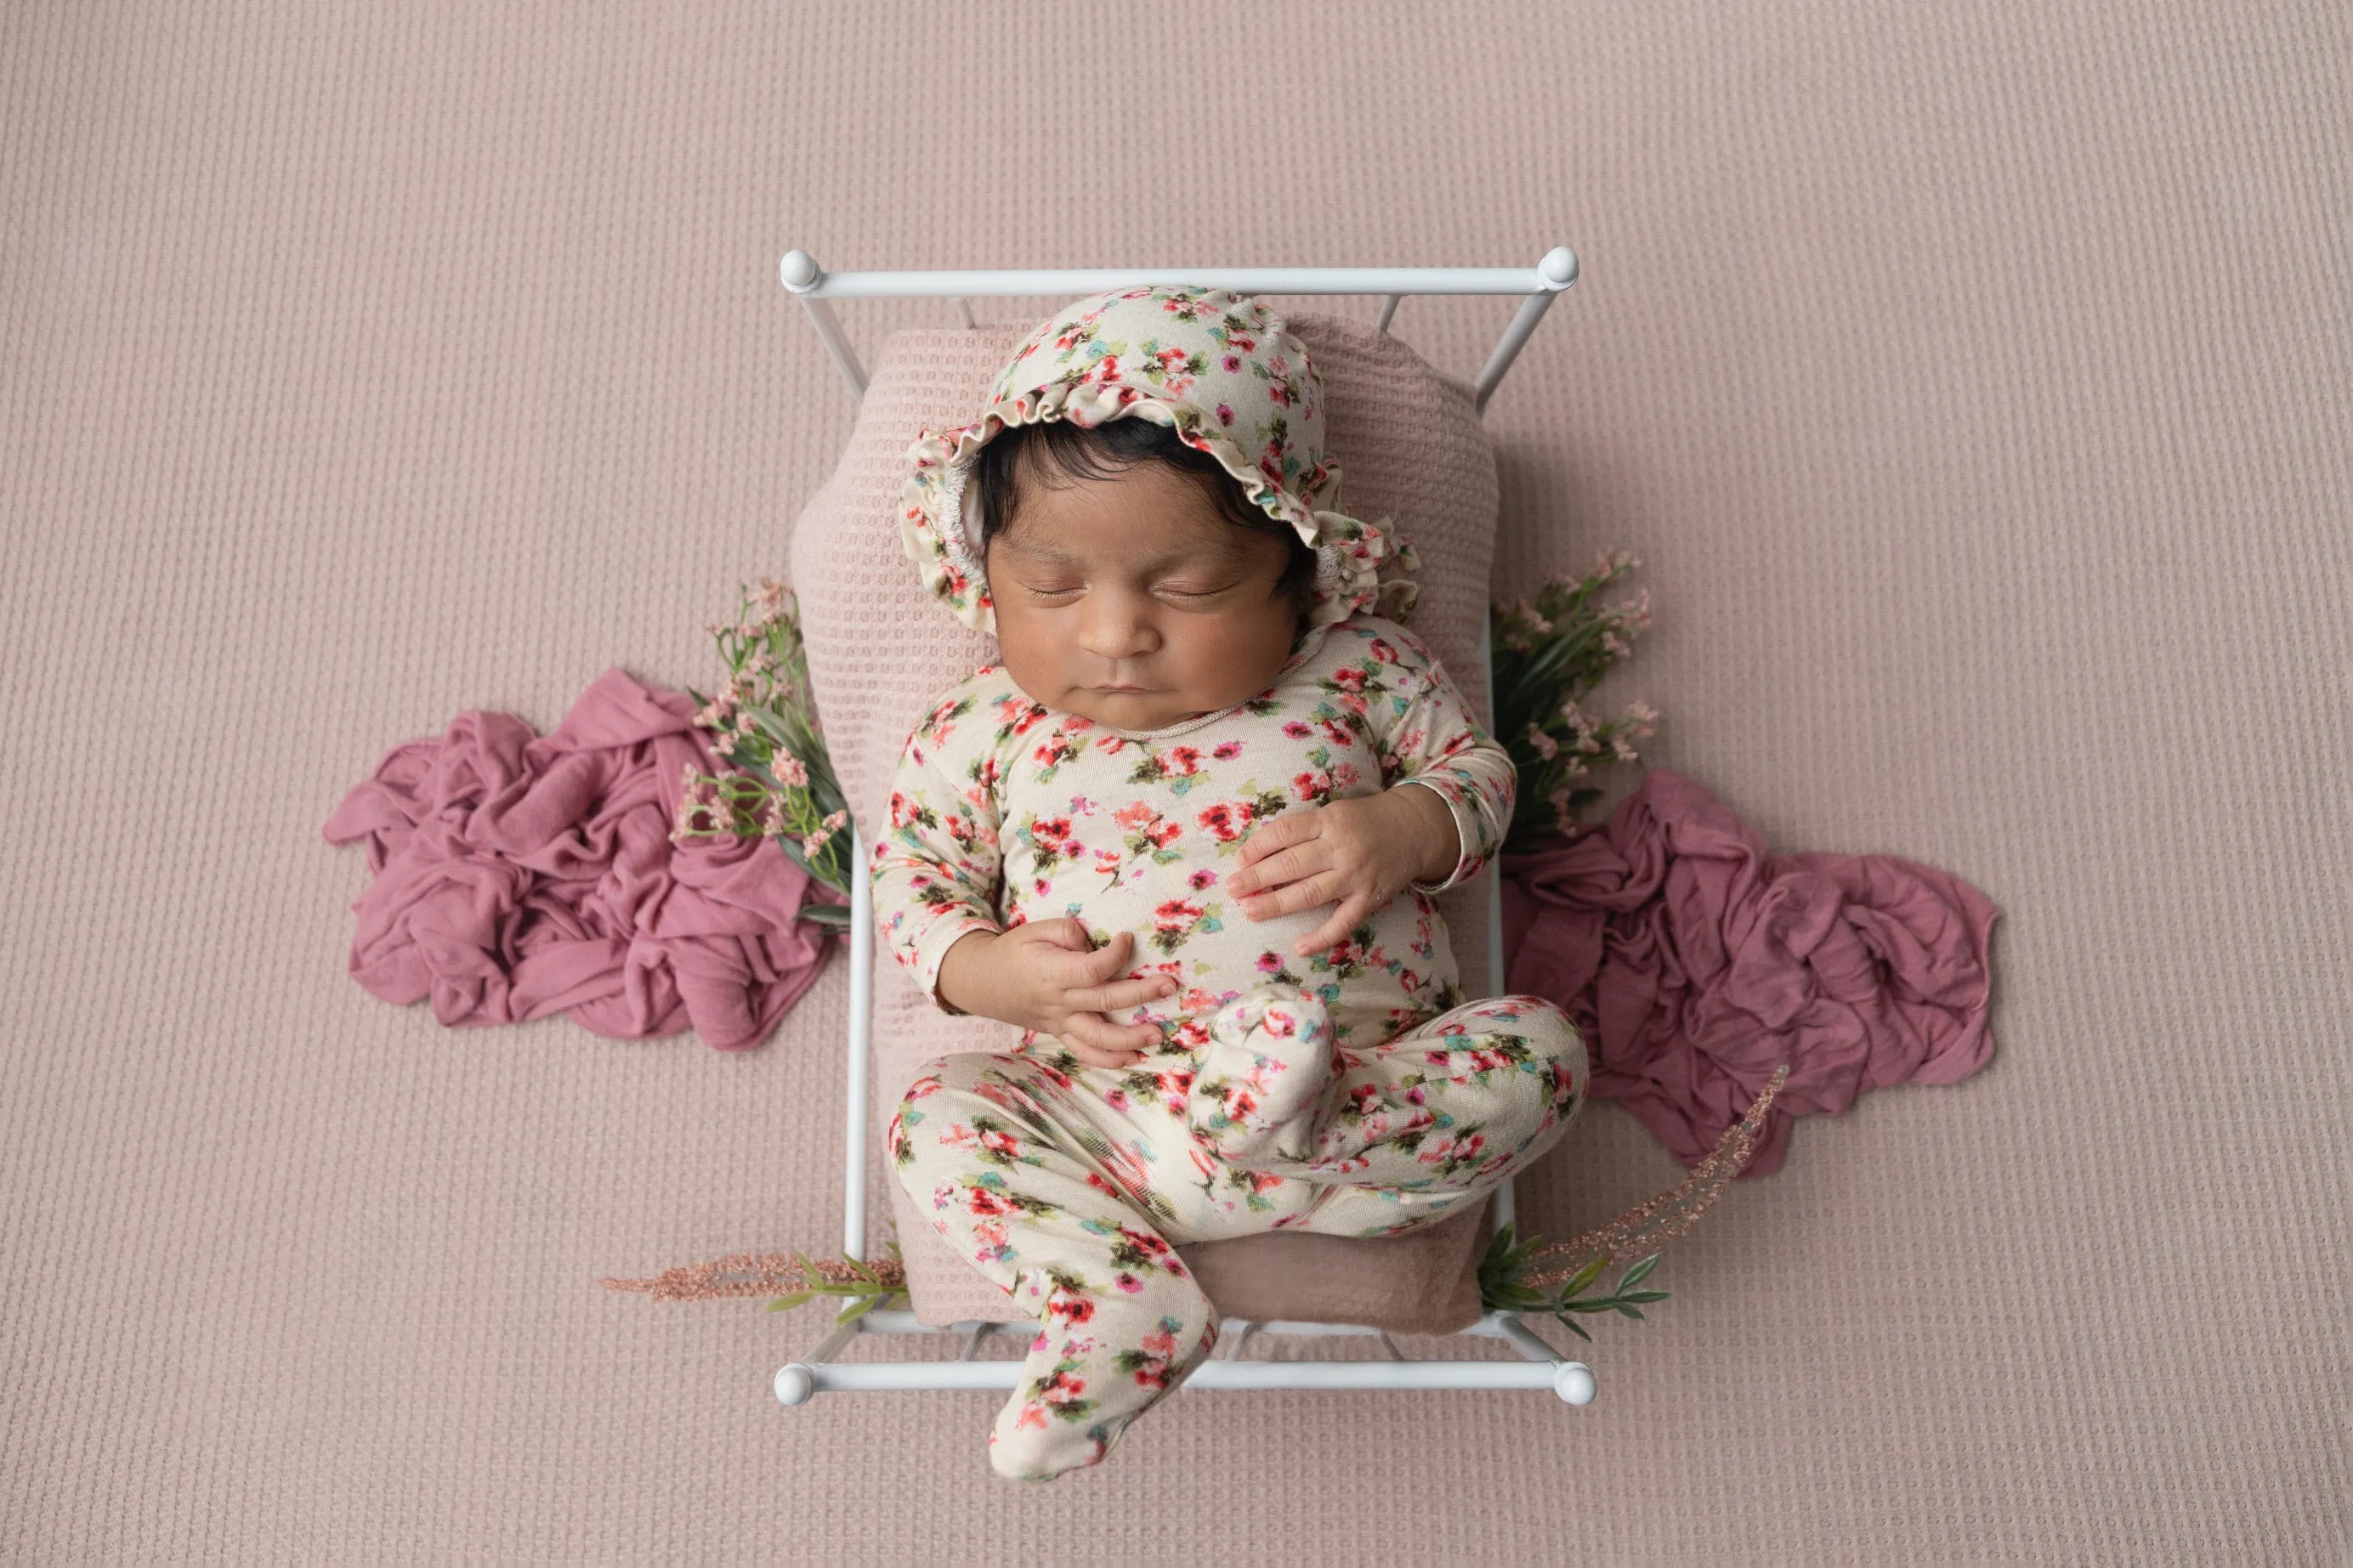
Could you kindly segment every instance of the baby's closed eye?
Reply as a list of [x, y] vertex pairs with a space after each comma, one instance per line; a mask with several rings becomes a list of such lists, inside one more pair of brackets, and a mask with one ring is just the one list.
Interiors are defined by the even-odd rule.
[[1240, 585], [1240, 582], [1203, 583], [1197, 580], [1156, 584], [1154, 591], [1164, 596], [1180, 599], [1200, 599], [1212, 598], [1231, 592]]

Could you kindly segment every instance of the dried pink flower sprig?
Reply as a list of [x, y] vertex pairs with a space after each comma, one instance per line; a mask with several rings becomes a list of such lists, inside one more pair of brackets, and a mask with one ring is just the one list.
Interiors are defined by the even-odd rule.
[[906, 1291], [905, 1269], [895, 1242], [885, 1259], [812, 1258], [797, 1252], [779, 1254], [735, 1254], [708, 1262], [671, 1268], [652, 1279], [634, 1279], [608, 1277], [600, 1281], [610, 1289], [642, 1291], [655, 1300], [689, 1300], [771, 1293], [783, 1287], [788, 1292], [768, 1302], [767, 1311], [786, 1310], [821, 1296], [846, 1298], [835, 1321], [848, 1323]]
[[[812, 705], [796, 598], [787, 584], [764, 577], [756, 589], [744, 591], [736, 621], [707, 624], [732, 671], [728, 685], [712, 698], [687, 689], [701, 706], [693, 723], [712, 731], [712, 751], [739, 771], [707, 775], [687, 766], [671, 839], [726, 835], [771, 837], [817, 881], [847, 898], [849, 887], [849, 816]], [[846, 904], [807, 904], [800, 917], [824, 925], [847, 925]]]
[[1631, 652], [1630, 638], [1651, 626], [1650, 591], [1604, 605], [1593, 602], [1599, 588], [1641, 563], [1630, 553], [1607, 552], [1579, 579], [1559, 574], [1546, 581], [1533, 605], [1524, 598], [1491, 607], [1495, 682], [1496, 737], [1514, 756], [1520, 775], [1517, 802], [1505, 849], [1517, 854], [1577, 832], [1577, 812], [1603, 793], [1597, 787], [1575, 787], [1599, 765], [1641, 760], [1631, 742], [1654, 734], [1659, 714], [1645, 702], [1630, 702], [1623, 719], [1596, 721], [1578, 703], [1611, 668]]

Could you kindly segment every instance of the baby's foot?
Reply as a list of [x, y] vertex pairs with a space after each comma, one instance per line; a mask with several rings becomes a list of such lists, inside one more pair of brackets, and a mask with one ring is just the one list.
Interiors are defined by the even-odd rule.
[[1293, 1161], [1307, 1158], [1314, 1117], [1333, 1075], [1333, 1042], [1327, 1010], [1322, 1000], [1284, 984], [1257, 988], [1214, 1016], [1188, 1097], [1187, 1121], [1195, 1137], [1226, 1162], [1246, 1168], [1268, 1155]]
[[[1112, 1342], [1122, 1328], [1135, 1327], [1132, 1314], [1097, 1311], [1089, 1326], [1104, 1333], [1064, 1333], [1048, 1326], [1033, 1343], [1014, 1394], [1000, 1411], [988, 1439], [990, 1466], [1009, 1480], [1050, 1480], [1071, 1470], [1099, 1464], [1136, 1416], [1171, 1391], [1209, 1351], [1217, 1335], [1217, 1320], [1206, 1299], [1192, 1293], [1199, 1307], [1180, 1306], [1178, 1312], [1164, 1312], [1124, 1350]], [[1198, 1324], [1188, 1331], [1188, 1317]]]
[[1014, 1395], [999, 1412], [989, 1438], [989, 1461], [997, 1473], [1010, 1479], [1047, 1480], [1071, 1469], [1099, 1463], [1113, 1434], [1098, 1416], [1099, 1403], [1089, 1384], [1096, 1379], [1086, 1352], [1095, 1348], [1092, 1342], [1048, 1327], [1033, 1343]]

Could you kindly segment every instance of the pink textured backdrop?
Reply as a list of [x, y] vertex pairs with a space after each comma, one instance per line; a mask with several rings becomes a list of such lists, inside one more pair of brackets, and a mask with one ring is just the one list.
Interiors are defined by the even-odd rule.
[[[2353, 226], [2345, 11], [2326, 0], [1588, 6], [830, 6], [324, 8], [255, 2], [199, 8], [26, 2], [0, 18], [0, 1556], [22, 1561], [474, 1558], [1009, 1561], [1250, 1548], [1276, 1560], [2334, 1561], [2344, 1545], [2348, 697]], [[1886, 1090], [1800, 1129], [1783, 1173], [1737, 1188], [1662, 1265], [1652, 1321], [1599, 1327], [1597, 1405], [1499, 1395], [1186, 1395], [1101, 1471], [1041, 1490], [996, 1484], [980, 1458], [987, 1395], [840, 1396], [783, 1411], [766, 1379], [817, 1333], [814, 1316], [607, 1293], [597, 1277], [835, 1238], [840, 970], [831, 969], [759, 1050], [602, 1039], [565, 1021], [457, 1032], [370, 997], [343, 973], [363, 858], [321, 845], [318, 826], [385, 748], [479, 706], [548, 726], [608, 666], [671, 686], [712, 678], [703, 625], [786, 558], [786, 530], [839, 454], [852, 411], [775, 270], [794, 244], [837, 268], [1174, 262], [1524, 264], [1565, 241], [1587, 266], [1496, 400], [1508, 583], [1630, 548], [1659, 622], [1605, 693], [1662, 710], [1653, 760], [1699, 779], [1780, 851], [1895, 852], [1964, 876], [1999, 903], [1994, 1066], [1956, 1088]], [[1606, 1107], [1530, 1184], [1529, 1220], [1557, 1234], [1671, 1178], [1672, 1161]], [[1472, 373], [1508, 306], [1407, 302], [1396, 330], [1441, 368]], [[942, 307], [848, 306], [861, 344]], [[1409, 1475], [1417, 1525], [1370, 1505]]]

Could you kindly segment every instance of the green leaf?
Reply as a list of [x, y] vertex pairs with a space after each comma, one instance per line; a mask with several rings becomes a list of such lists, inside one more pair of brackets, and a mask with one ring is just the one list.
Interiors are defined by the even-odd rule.
[[1582, 1268], [1561, 1289], [1561, 1295], [1565, 1298], [1578, 1296], [1595, 1281], [1605, 1269], [1609, 1260], [1605, 1254], [1594, 1258]]
[[1558, 1320], [1566, 1327], [1588, 1342], [1592, 1342], [1592, 1335], [1579, 1324], [1566, 1317], [1562, 1317]]
[[1651, 1289], [1632, 1292], [1620, 1292], [1619, 1300], [1641, 1303], [1650, 1303], [1669, 1299], [1670, 1292], [1662, 1289]]
[[836, 1320], [837, 1324], [851, 1322], [875, 1309], [896, 1292], [887, 1290], [867, 1296], [863, 1300], [850, 1307], [845, 1308]]
[[771, 1300], [765, 1310], [771, 1311], [786, 1310], [804, 1304], [813, 1298], [815, 1291], [802, 1290]]
[[1630, 1266], [1619, 1280], [1619, 1289], [1621, 1293], [1627, 1289], [1639, 1283], [1650, 1274], [1658, 1264], [1660, 1255], [1654, 1252]]
[[1638, 1308], [1620, 1302], [1615, 1308], [1621, 1315], [1630, 1319], [1640, 1321], [1643, 1319], [1643, 1315]]

